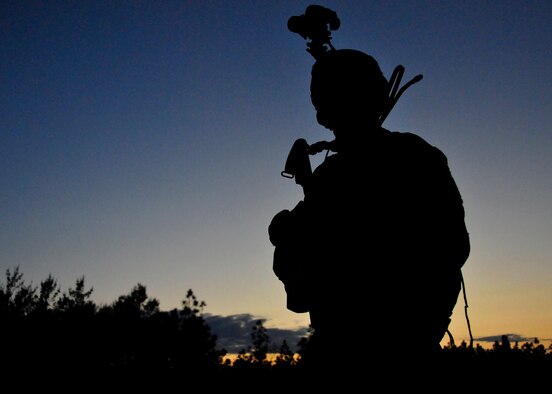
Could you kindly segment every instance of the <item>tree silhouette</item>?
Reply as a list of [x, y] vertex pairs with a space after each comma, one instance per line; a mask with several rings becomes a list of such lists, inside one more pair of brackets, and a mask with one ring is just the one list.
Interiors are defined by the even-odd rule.
[[278, 368], [289, 367], [295, 365], [296, 361], [295, 355], [292, 351], [286, 340], [283, 341], [279, 349], [274, 361], [274, 366]]
[[[146, 287], [139, 283], [127, 294], [119, 296], [113, 303], [97, 306], [92, 299], [92, 288], [87, 288], [84, 276], [79, 277], [73, 286], [63, 293], [55, 279], [50, 275], [37, 286], [25, 283], [22, 272], [17, 267], [5, 271], [5, 281], [0, 284], [0, 337], [3, 342], [3, 351], [0, 355], [0, 367], [5, 376], [21, 371], [48, 374], [52, 376], [83, 374], [90, 376], [128, 376], [139, 382], [142, 377], [171, 379], [208, 373], [220, 381], [244, 384], [257, 376], [281, 384], [283, 388], [294, 379], [301, 377], [306, 389], [317, 376], [310, 374], [309, 365], [317, 358], [331, 367], [345, 365], [340, 357], [328, 359], [312, 352], [312, 341], [316, 340], [312, 326], [297, 344], [299, 350], [294, 355], [285, 339], [279, 347], [272, 344], [263, 320], [256, 320], [250, 332], [251, 346], [241, 351], [233, 364], [223, 362], [226, 350], [217, 348], [217, 337], [213, 335], [203, 316], [206, 303], [199, 300], [191, 289], [187, 291], [179, 309], [160, 311], [158, 299], [148, 296]], [[524, 389], [535, 387], [544, 381], [538, 376], [544, 376], [552, 370], [552, 344], [548, 349], [536, 338], [532, 341], [511, 343], [509, 336], [505, 335], [488, 350], [477, 344], [474, 348], [463, 341], [457, 346], [452, 342], [442, 348], [438, 365], [432, 371], [433, 377], [439, 370], [446, 377], [451, 370], [467, 376], [479, 376], [483, 371], [489, 376], [503, 376], [505, 371], [516, 370], [518, 374], [533, 377], [523, 380]], [[416, 366], [416, 357], [405, 342], [400, 348], [390, 342], [386, 351], [398, 362], [407, 354], [410, 360], [414, 360], [412, 368]], [[364, 379], [364, 373], [369, 371], [361, 358], [355, 358], [355, 363], [346, 367]], [[357, 347], [355, 342], [342, 342], [351, 346], [369, 355], [371, 348]], [[269, 359], [268, 355], [272, 348], [278, 353], [274, 359]], [[500, 382], [493, 380], [494, 390]], [[225, 380], [232, 377], [236, 380]]]
[[39, 292], [35, 300], [35, 304], [33, 309], [33, 313], [42, 316], [52, 312], [54, 309], [61, 291], [56, 281], [50, 273], [47, 278], [40, 283], [39, 288]]
[[85, 278], [82, 276], [76, 280], [75, 287], [73, 288], [69, 288], [68, 291], [63, 293], [57, 303], [57, 311], [61, 313], [70, 314], [81, 317], [93, 315], [96, 310], [96, 305], [91, 299], [91, 295], [94, 289], [92, 288], [85, 292]]
[[253, 347], [251, 348], [251, 352], [253, 357], [255, 361], [261, 363], [266, 362], [267, 358], [268, 349], [270, 344], [270, 339], [266, 329], [263, 324], [262, 320], [257, 320], [254, 326], [253, 326], [251, 335]]
[[191, 370], [215, 370], [222, 362], [222, 358], [226, 353], [225, 349], [219, 350], [216, 349], [217, 336], [211, 333], [211, 331], [203, 316], [203, 310], [206, 305], [205, 301], [198, 301], [193, 291], [189, 289], [186, 294], [185, 298], [182, 302], [183, 309], [180, 311], [173, 311], [172, 316], [178, 317], [178, 325], [174, 343], [173, 366], [177, 368]]
[[12, 272], [9, 268], [6, 271], [6, 285], [0, 285], [0, 316], [4, 319], [27, 316], [33, 310], [35, 298], [36, 290], [31, 284], [27, 285], [24, 283], [23, 274], [19, 271], [19, 267], [15, 267]]

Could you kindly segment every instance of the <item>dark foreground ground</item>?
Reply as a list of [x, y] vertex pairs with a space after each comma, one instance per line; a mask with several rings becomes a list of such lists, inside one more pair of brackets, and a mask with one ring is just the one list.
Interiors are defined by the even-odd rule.
[[37, 370], [26, 369], [21, 366], [14, 368], [2, 377], [4, 382], [14, 381], [20, 389], [63, 392], [153, 392], [157, 393], [240, 392], [276, 392], [280, 393], [321, 391], [336, 393], [410, 393], [414, 390], [429, 393], [500, 393], [504, 392], [543, 393], [552, 388], [552, 361], [548, 358], [527, 360], [442, 360], [438, 363], [415, 362], [408, 365], [392, 362], [383, 364], [375, 362], [348, 368], [340, 368], [340, 364], [328, 364], [322, 369], [314, 369], [301, 366], [290, 366], [274, 367], [255, 365], [203, 369], [192, 366], [176, 370], [144, 368], [81, 368], [77, 365], [60, 369], [53, 365]]

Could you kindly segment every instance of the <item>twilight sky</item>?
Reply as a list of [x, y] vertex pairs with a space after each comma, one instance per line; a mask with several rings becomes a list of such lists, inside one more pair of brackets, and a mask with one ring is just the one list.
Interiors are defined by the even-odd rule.
[[[303, 39], [287, 30], [287, 18], [302, 14], [311, 1], [4, 1], [0, 2], [0, 283], [4, 283], [4, 271], [19, 266], [26, 280], [37, 284], [52, 273], [64, 291], [83, 275], [97, 303], [110, 303], [140, 282], [165, 310], [179, 306], [189, 288], [207, 304], [206, 313], [239, 321], [263, 317], [267, 328], [293, 329], [307, 326], [308, 315], [286, 311], [284, 288], [272, 272], [272, 248], [266, 229], [274, 214], [299, 202], [303, 193], [294, 181], [279, 176], [291, 145], [299, 137], [311, 142], [332, 138], [328, 131], [317, 124], [309, 96], [310, 69], [313, 63]], [[405, 93], [383, 125], [389, 129], [414, 132], [444, 151], [463, 197], [473, 250], [464, 270], [472, 332], [476, 339], [514, 333], [520, 338], [552, 339], [552, 15], [552, 3], [548, 1], [324, 1], [316, 3], [336, 10], [342, 25], [333, 35], [334, 47], [359, 49], [376, 57], [387, 79], [398, 64], [406, 66], [404, 82], [420, 72], [425, 78]], [[449, 326], [456, 341], [469, 338], [461, 295]]]

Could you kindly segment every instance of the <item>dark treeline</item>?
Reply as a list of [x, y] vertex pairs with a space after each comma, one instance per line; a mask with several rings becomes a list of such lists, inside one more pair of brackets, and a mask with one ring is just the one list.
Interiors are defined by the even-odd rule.
[[[56, 280], [50, 275], [36, 286], [26, 283], [18, 268], [6, 271], [4, 283], [0, 281], [0, 332], [2, 344], [2, 372], [21, 372], [72, 373], [143, 374], [147, 376], [157, 373], [209, 373], [232, 376], [254, 373], [259, 376], [265, 374], [301, 374], [308, 366], [311, 331], [296, 344], [298, 351], [292, 351], [289, 343], [273, 344], [261, 319], [252, 328], [250, 346], [239, 353], [232, 363], [227, 357], [227, 352], [217, 346], [217, 339], [203, 317], [205, 302], [198, 300], [191, 289], [187, 291], [180, 310], [160, 311], [158, 299], [148, 297], [145, 286], [138, 284], [128, 294], [120, 296], [110, 304], [97, 305], [91, 300], [92, 288], [87, 288], [84, 277], [77, 279], [75, 284], [66, 291], [62, 291]], [[451, 344], [442, 348], [442, 365], [469, 373], [481, 370], [499, 372], [515, 369], [519, 371], [552, 371], [552, 346], [546, 348], [536, 339], [531, 342], [511, 344], [506, 336], [497, 341], [490, 350], [478, 346], [470, 347], [464, 341], [458, 346]], [[407, 344], [389, 344], [389, 350], [400, 363], [407, 354], [410, 361], [416, 356], [409, 353]], [[358, 368], [368, 370], [378, 360], [370, 359], [370, 348], [360, 346], [367, 355], [367, 364]], [[349, 344], [361, 340], [361, 334], [351, 336]], [[327, 360], [328, 364], [341, 362], [338, 360]], [[269, 356], [276, 350], [276, 357]]]

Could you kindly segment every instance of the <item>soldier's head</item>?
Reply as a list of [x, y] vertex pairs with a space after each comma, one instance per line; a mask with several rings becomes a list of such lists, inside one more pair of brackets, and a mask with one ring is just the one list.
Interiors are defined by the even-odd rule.
[[310, 89], [312, 102], [317, 112], [317, 119], [318, 123], [331, 130], [337, 135], [377, 125], [388, 95], [388, 83], [375, 59], [361, 51], [350, 49], [341, 49], [329, 51], [317, 59], [312, 69], [312, 76]]

